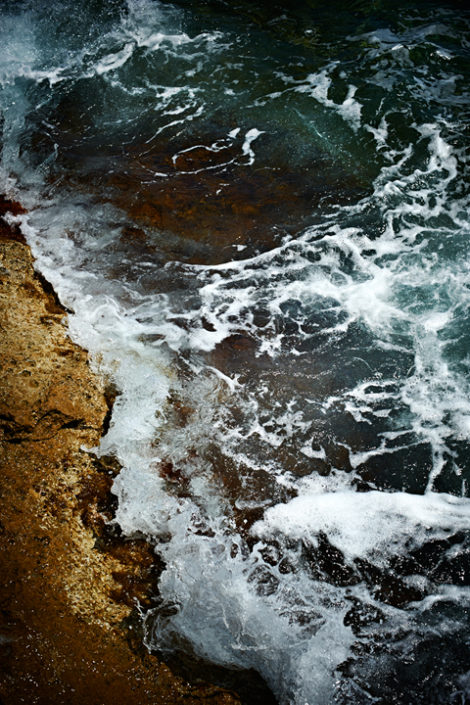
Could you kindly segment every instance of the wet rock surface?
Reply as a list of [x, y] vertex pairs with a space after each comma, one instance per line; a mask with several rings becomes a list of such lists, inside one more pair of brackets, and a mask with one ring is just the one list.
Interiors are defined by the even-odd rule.
[[[52, 193], [56, 183], [67, 184], [73, 193], [92, 193], [97, 201], [115, 206], [139, 227], [129, 227], [123, 236], [150, 256], [193, 264], [213, 265], [232, 260], [244, 259], [277, 247], [287, 238], [295, 237], [318, 219], [318, 211], [335, 203], [347, 204], [355, 202], [365, 195], [365, 187], [359, 176], [340, 163], [332, 163], [328, 155], [317, 149], [306, 155], [294, 166], [290, 163], [293, 136], [286, 130], [277, 136], [261, 132], [254, 142], [259, 155], [256, 160], [247, 153], [244, 130], [237, 138], [228, 138], [221, 125], [202, 126], [199, 132], [169, 139], [162, 136], [150, 137], [155, 125], [146, 125], [146, 133], [136, 138], [125, 132], [111, 136], [103, 148], [92, 124], [68, 121], [68, 103], [64, 102], [57, 111], [47, 116], [54, 126], [50, 142], [40, 134], [34, 133], [33, 144], [37, 160], [47, 159], [54, 145], [58, 146], [57, 159], [49, 179]], [[73, 94], [73, 105], [80, 102], [80, 95]], [[89, 139], [83, 139], [83, 133], [90, 134]], [[97, 149], [105, 156], [97, 156]]]
[[[151, 546], [142, 541], [125, 541], [110, 532], [108, 522], [113, 512], [110, 487], [117, 468], [107, 458], [100, 461], [86, 449], [97, 445], [109, 410], [102, 384], [90, 370], [86, 353], [68, 339], [64, 312], [49, 286], [33, 270], [31, 254], [18, 228], [0, 218], [0, 355], [2, 374], [0, 393], [0, 616], [0, 702], [10, 705], [118, 704], [205, 703], [232, 705], [239, 701], [237, 697], [196, 677], [192, 683], [178, 676], [141, 646], [137, 605], [148, 605], [158, 569]], [[19, 205], [0, 198], [0, 216], [22, 212]]]

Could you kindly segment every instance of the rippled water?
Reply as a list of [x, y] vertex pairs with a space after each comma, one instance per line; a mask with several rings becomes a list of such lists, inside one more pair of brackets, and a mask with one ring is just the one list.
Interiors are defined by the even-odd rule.
[[112, 489], [120, 500], [115, 519], [124, 533], [148, 535], [164, 563], [154, 608], [144, 615], [147, 645], [162, 652], [184, 651], [220, 665], [258, 670], [282, 705], [470, 703], [470, 593], [469, 200], [468, 195], [469, 15], [458, 2], [298, 2], [293, 10], [285, 3], [123, 1], [3, 2], [0, 14], [0, 101], [3, 136], [1, 186], [30, 208], [22, 223], [40, 267], [70, 311], [70, 334], [91, 351], [94, 365], [118, 392], [110, 427], [97, 453], [117, 456], [123, 468]]

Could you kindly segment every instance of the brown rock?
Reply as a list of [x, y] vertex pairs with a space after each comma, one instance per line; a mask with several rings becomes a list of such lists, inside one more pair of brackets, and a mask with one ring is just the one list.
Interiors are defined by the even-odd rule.
[[[64, 323], [65, 315], [51, 291], [33, 271], [31, 254], [20, 233], [0, 220], [0, 362], [2, 371], [0, 401], [0, 699], [6, 705], [101, 705], [203, 703], [234, 705], [239, 702], [234, 695], [208, 684], [191, 685], [175, 675], [133, 639], [132, 611], [137, 601], [146, 604], [156, 560], [149, 545], [142, 541], [125, 541], [107, 538], [107, 521], [112, 516], [109, 490], [115, 468], [82, 450], [97, 445], [108, 409], [102, 384], [89, 369], [86, 353], [71, 342]], [[0, 216], [8, 209], [19, 214], [21, 207], [0, 198]]]

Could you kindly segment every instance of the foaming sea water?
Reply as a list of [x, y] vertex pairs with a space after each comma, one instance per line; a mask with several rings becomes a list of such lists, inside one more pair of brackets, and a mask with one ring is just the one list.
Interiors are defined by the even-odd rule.
[[126, 536], [148, 536], [163, 563], [154, 607], [143, 614], [147, 646], [164, 654], [184, 652], [233, 669], [257, 669], [281, 704], [374, 703], [465, 703], [470, 701], [469, 587], [470, 573], [469, 205], [467, 164], [469, 15], [453, 3], [365, 4], [286, 7], [130, 0], [44, 7], [32, 1], [2, 5], [0, 31], [4, 54], [0, 64], [3, 190], [22, 200], [29, 212], [19, 219], [41, 270], [69, 310], [70, 335], [90, 351], [93, 366], [117, 392], [109, 429], [95, 453], [115, 456], [123, 467], [112, 488], [118, 500], [115, 521]]

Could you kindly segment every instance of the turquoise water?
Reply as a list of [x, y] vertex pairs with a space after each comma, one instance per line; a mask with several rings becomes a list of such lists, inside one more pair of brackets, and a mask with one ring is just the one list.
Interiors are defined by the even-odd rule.
[[119, 391], [109, 429], [96, 453], [116, 455], [123, 468], [113, 487], [119, 502], [115, 521], [126, 535], [147, 535], [164, 563], [154, 607], [144, 615], [147, 646], [164, 653], [186, 652], [227, 668], [258, 670], [281, 704], [366, 703], [401, 704], [470, 702], [469, 592], [470, 488], [468, 111], [470, 16], [458, 2], [299, 2], [293, 9], [281, 3], [119, 1], [42, 4], [4, 1], [0, 12], [1, 60], [2, 190], [21, 200], [30, 210], [21, 220], [40, 267], [70, 311], [71, 336], [89, 349], [96, 369]]

